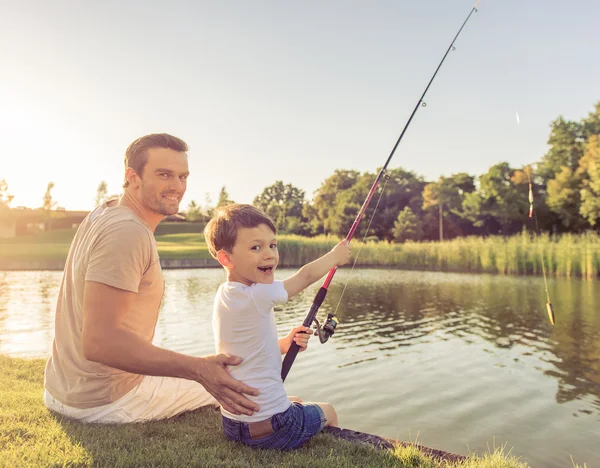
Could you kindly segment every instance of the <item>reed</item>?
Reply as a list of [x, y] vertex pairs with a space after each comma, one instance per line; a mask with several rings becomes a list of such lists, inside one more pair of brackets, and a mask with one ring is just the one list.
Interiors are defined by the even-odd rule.
[[[371, 241], [363, 243], [353, 239], [353, 258], [358, 254], [357, 266], [366, 267], [385, 267], [409, 269], [478, 273], [489, 273], [505, 275], [542, 275], [542, 260], [549, 276], [562, 277], [580, 277], [589, 279], [597, 278], [600, 272], [600, 235], [593, 232], [578, 235], [570, 234], [559, 236], [542, 235], [533, 237], [526, 233], [510, 237], [469, 237], [440, 242], [426, 242], [397, 244], [383, 241], [377, 242]], [[284, 267], [296, 267], [307, 263], [328, 252], [340, 239], [323, 236], [311, 238], [282, 234], [279, 238], [281, 260], [280, 265]]]

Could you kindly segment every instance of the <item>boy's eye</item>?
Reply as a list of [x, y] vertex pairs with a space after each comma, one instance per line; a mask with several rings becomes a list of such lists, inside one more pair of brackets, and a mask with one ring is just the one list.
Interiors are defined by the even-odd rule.
[[272, 244], [271, 243], [270, 248], [275, 249], [277, 248], [277, 244]]
[[261, 247], [257, 245], [252, 247], [251, 246], [251, 250], [256, 250], [256, 251], [260, 250]]

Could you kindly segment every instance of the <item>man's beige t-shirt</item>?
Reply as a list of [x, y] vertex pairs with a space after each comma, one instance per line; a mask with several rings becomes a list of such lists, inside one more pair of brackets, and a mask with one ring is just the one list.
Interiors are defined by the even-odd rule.
[[69, 252], [57, 303], [53, 349], [45, 371], [45, 389], [57, 400], [66, 405], [77, 408], [91, 408], [111, 403], [123, 396], [140, 383], [143, 376], [127, 372], [85, 359], [82, 347], [83, 303], [83, 291], [86, 280], [137, 293], [134, 303], [123, 318], [123, 326], [148, 342], [152, 342], [164, 289], [164, 283], [154, 236], [149, 227], [128, 208], [123, 206], [108, 207], [105, 203], [89, 214], [79, 227]]

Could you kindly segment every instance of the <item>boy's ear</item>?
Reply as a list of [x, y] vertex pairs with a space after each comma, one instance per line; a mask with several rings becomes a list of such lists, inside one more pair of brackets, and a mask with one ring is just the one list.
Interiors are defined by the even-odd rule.
[[222, 249], [217, 252], [217, 259], [220, 264], [224, 267], [231, 267], [232, 264], [230, 256], [228, 252]]

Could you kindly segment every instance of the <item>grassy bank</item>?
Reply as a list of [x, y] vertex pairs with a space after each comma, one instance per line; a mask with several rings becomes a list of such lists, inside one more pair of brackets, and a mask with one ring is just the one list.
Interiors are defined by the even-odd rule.
[[472, 457], [460, 464], [449, 464], [435, 460], [423, 454], [414, 446], [408, 448], [398, 447], [393, 450], [378, 450], [368, 445], [354, 444], [324, 433], [318, 436], [302, 449], [290, 453], [256, 450], [229, 442], [221, 434], [220, 413], [213, 410], [201, 410], [185, 414], [172, 420], [130, 425], [83, 425], [55, 415], [46, 409], [42, 401], [44, 359], [27, 360], [11, 358], [0, 355], [0, 467], [41, 466], [213, 466], [346, 467], [350, 466], [381, 467], [509, 467], [522, 468], [528, 466], [513, 457], [505, 456], [501, 451], [478, 458]]
[[[360, 250], [357, 265], [422, 270], [501, 274], [506, 275], [542, 275], [542, 258], [549, 276], [597, 278], [600, 273], [600, 235], [593, 233], [580, 235], [564, 235], [560, 237], [541, 236], [532, 238], [526, 234], [506, 238], [500, 237], [481, 238], [477, 237], [460, 238], [449, 241], [396, 244], [385, 242], [368, 242], [364, 244], [353, 240], [355, 256]], [[0, 239], [0, 259], [49, 260], [65, 258], [75, 230], [69, 229], [10, 239]], [[200, 232], [172, 232], [182, 227], [164, 226], [161, 234], [156, 236], [160, 256], [164, 259], [211, 258]], [[339, 239], [322, 236], [311, 238], [289, 235], [279, 235], [281, 266], [300, 266], [329, 251]]]

